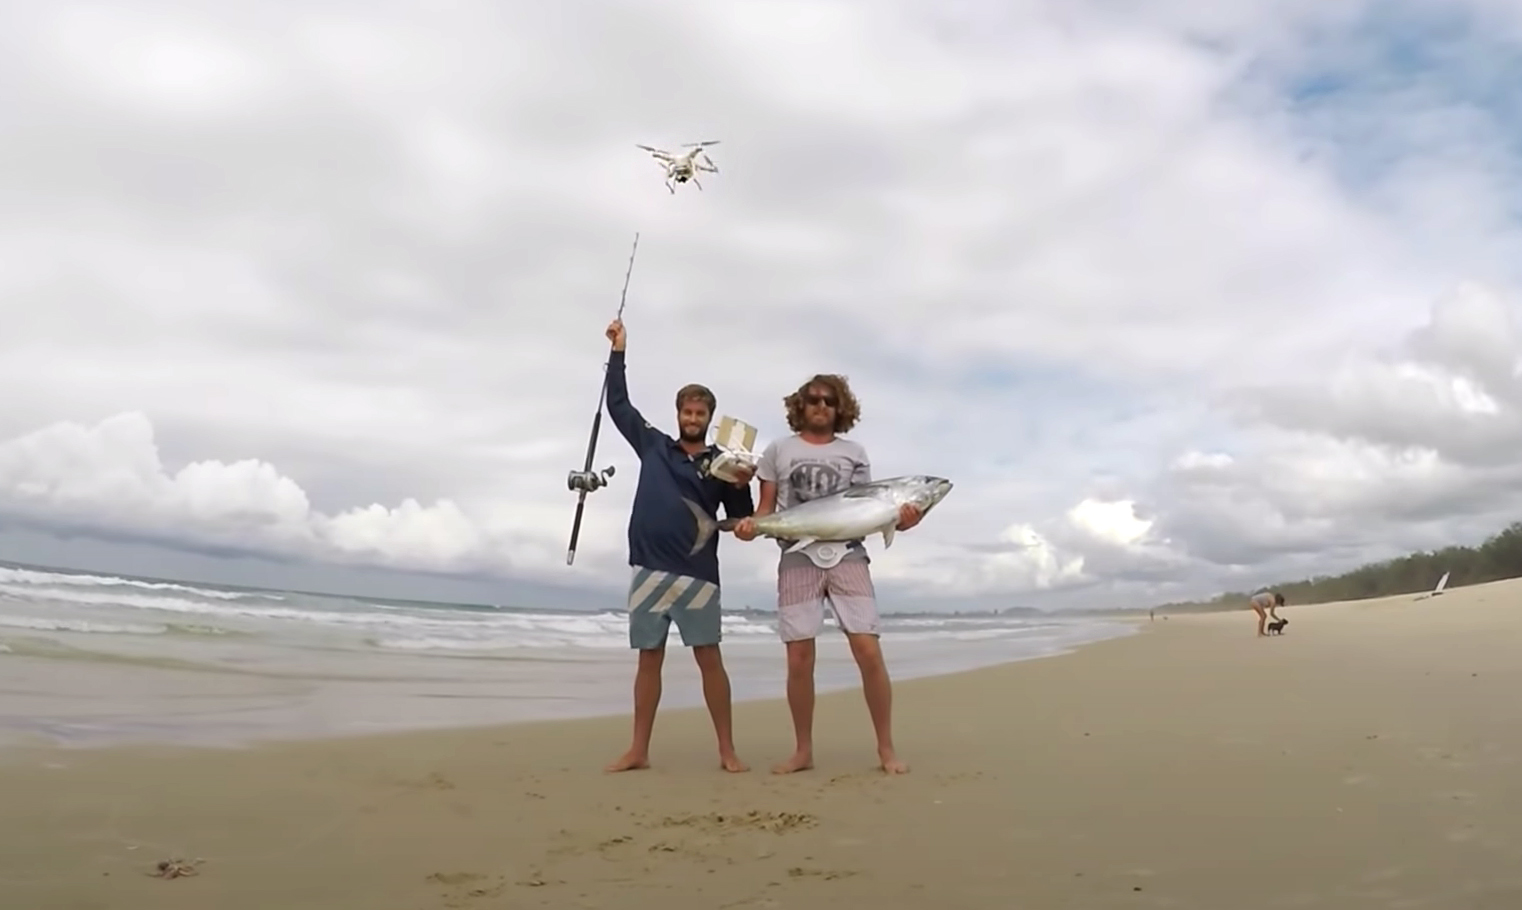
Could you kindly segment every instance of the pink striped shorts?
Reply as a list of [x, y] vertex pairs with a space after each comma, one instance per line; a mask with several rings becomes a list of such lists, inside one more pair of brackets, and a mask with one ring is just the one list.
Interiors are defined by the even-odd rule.
[[846, 633], [878, 635], [879, 631], [879, 616], [868, 562], [860, 559], [847, 559], [828, 569], [823, 569], [804, 559], [794, 563], [785, 561], [778, 569], [778, 627], [781, 640], [787, 642], [815, 639], [823, 627], [825, 599], [829, 602], [840, 628]]

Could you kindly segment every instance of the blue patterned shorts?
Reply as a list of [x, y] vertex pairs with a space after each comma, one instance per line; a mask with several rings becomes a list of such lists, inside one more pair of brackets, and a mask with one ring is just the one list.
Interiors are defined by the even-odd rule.
[[635, 566], [633, 570], [628, 599], [630, 647], [641, 651], [665, 647], [671, 624], [675, 623], [684, 645], [688, 647], [718, 645], [721, 639], [720, 590], [718, 585], [693, 577]]

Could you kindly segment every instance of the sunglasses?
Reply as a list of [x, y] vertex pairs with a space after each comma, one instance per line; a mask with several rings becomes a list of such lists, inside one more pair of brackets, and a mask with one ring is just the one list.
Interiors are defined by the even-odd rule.
[[837, 400], [834, 396], [828, 395], [823, 395], [811, 393], [805, 396], [805, 402], [809, 405], [817, 405], [822, 404], [832, 408], [837, 407]]

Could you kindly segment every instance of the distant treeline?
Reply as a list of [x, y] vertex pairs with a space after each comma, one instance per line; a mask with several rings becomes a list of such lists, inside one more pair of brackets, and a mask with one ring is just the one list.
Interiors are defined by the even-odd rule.
[[[1430, 591], [1445, 572], [1450, 573], [1448, 588], [1522, 577], [1522, 522], [1516, 522], [1475, 547], [1455, 546], [1432, 552], [1422, 552], [1364, 566], [1338, 576], [1325, 576], [1262, 586], [1281, 592], [1290, 605], [1365, 599]], [[1167, 604], [1156, 607], [1157, 611], [1196, 612], [1242, 607], [1252, 592], [1227, 592], [1211, 600]]]

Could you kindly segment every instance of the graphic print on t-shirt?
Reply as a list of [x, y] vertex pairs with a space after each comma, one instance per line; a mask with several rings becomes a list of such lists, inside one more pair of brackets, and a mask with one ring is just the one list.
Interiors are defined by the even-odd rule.
[[844, 488], [849, 485], [849, 478], [842, 478], [841, 472], [827, 462], [809, 461], [796, 463], [788, 477], [789, 485], [793, 500], [800, 503], [827, 496]]

